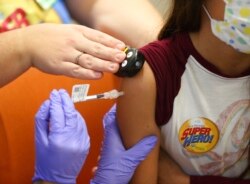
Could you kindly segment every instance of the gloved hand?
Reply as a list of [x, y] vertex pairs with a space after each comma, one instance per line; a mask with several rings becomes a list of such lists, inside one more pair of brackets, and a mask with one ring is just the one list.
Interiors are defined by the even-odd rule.
[[76, 183], [76, 179], [82, 167], [89, 150], [90, 145], [90, 141], [85, 122], [81, 115], [77, 111], [74, 107], [74, 105], [69, 96], [65, 90], [58, 90], [60, 91], [53, 90], [50, 96], [50, 99], [44, 102], [37, 113], [35, 118], [36, 122], [35, 134], [36, 154], [35, 172], [34, 174], [33, 181], [41, 180], [64, 184], [72, 184]]
[[106, 114], [104, 118], [104, 123], [105, 135], [102, 148], [100, 161], [94, 178], [92, 179], [90, 183], [93, 184], [128, 184], [131, 179], [136, 168], [142, 160], [144, 160], [149, 153], [154, 147], [157, 141], [157, 136], [149, 136], [144, 138], [131, 148], [127, 150], [124, 148], [118, 129], [116, 119], [116, 108], [114, 105], [111, 110]]

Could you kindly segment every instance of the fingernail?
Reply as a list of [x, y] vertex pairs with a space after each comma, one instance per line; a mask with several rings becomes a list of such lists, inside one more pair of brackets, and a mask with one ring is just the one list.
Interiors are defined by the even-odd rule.
[[98, 72], [95, 72], [94, 75], [97, 79], [98, 78], [102, 77], [102, 73]]
[[118, 68], [118, 64], [114, 63], [109, 65], [111, 66], [109, 67], [111, 71], [116, 71]]
[[116, 61], [119, 61], [117, 62], [122, 61], [125, 59], [126, 55], [125, 53], [120, 53], [116, 55]]
[[116, 45], [116, 48], [120, 50], [123, 50], [125, 48], [125, 44], [124, 43], [120, 43]]

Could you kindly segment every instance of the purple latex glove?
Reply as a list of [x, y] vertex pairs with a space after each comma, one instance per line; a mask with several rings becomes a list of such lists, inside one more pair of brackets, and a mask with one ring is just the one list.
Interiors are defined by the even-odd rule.
[[33, 181], [41, 180], [64, 184], [72, 184], [76, 183], [76, 179], [82, 167], [89, 150], [90, 145], [90, 141], [85, 122], [81, 115], [77, 111], [74, 107], [74, 105], [69, 96], [65, 90], [58, 90], [60, 91], [53, 90], [50, 95], [50, 99], [44, 102], [37, 113], [35, 118], [36, 122], [35, 136], [36, 152], [36, 158], [35, 171]]
[[89, 182], [92, 184], [128, 184], [132, 177], [136, 168], [142, 160], [144, 160], [149, 153], [154, 147], [157, 141], [157, 136], [149, 136], [144, 138], [131, 148], [127, 150], [124, 148], [118, 129], [116, 119], [116, 108], [117, 107], [113, 106], [110, 111], [106, 114], [104, 118], [104, 123], [105, 135], [102, 148], [100, 161], [94, 178]]

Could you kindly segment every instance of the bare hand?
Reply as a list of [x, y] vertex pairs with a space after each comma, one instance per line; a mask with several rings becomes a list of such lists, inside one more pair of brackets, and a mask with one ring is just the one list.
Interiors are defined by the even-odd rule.
[[124, 43], [108, 35], [84, 26], [76, 25], [40, 24], [38, 25], [30, 26], [24, 29], [22, 34], [23, 40], [23, 49], [27, 59], [31, 61], [31, 65], [46, 73], [61, 75], [82, 79], [98, 79], [102, 77], [102, 72], [109, 72], [114, 73], [118, 70], [120, 61], [121, 63], [125, 57], [125, 53], [121, 51], [125, 46]]

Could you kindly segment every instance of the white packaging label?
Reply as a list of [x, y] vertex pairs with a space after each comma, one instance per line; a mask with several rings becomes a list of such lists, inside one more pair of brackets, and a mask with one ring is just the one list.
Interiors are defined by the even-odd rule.
[[85, 101], [85, 99], [88, 93], [89, 87], [91, 85], [87, 84], [76, 84], [78, 85], [74, 85], [72, 89], [72, 97], [71, 95], [72, 100], [74, 103], [78, 102]]

